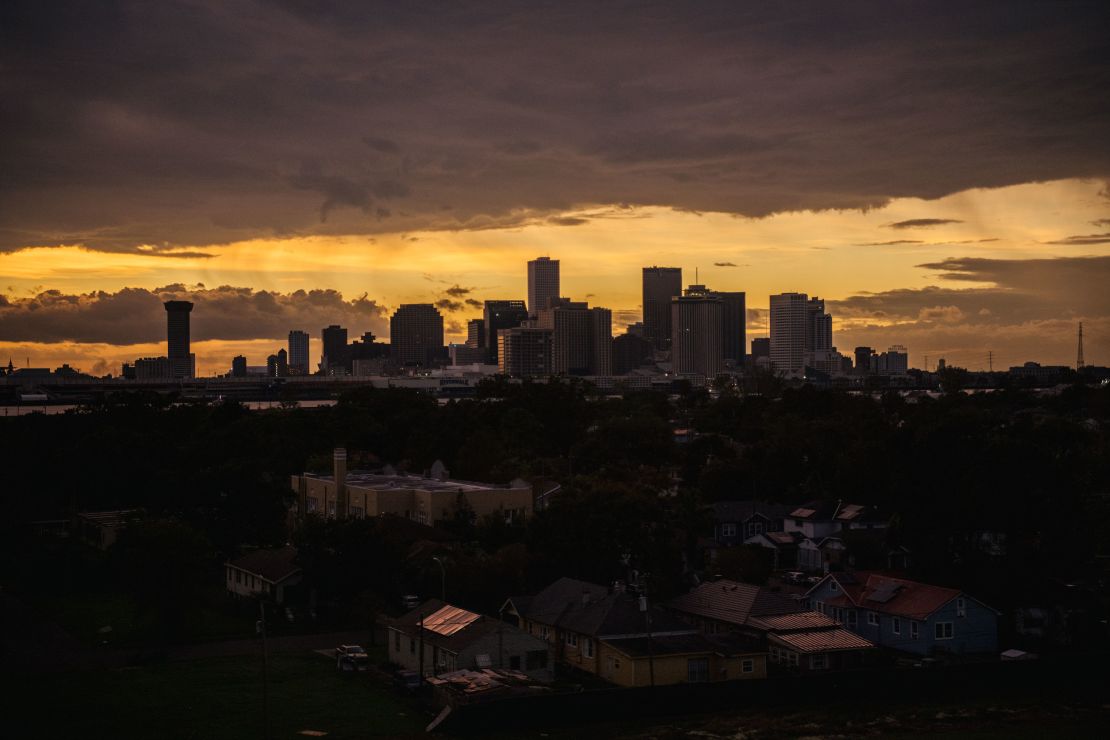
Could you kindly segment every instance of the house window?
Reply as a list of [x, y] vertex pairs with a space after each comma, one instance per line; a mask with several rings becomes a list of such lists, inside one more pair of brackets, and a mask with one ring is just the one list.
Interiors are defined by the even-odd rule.
[[826, 614], [825, 605], [823, 601], [817, 601], [815, 604], [816, 611], [822, 614]]
[[824, 670], [828, 667], [826, 654], [816, 654], [810, 656], [810, 670]]
[[780, 652], [778, 647], [772, 645], [769, 652], [770, 654], [770, 659], [772, 663], [778, 663], [780, 659]]
[[834, 579], [830, 579], [829, 584], [831, 591], [836, 592], [839, 590], [839, 586], [838, 582]]
[[527, 670], [537, 670], [546, 668], [548, 664], [548, 654], [546, 650], [534, 650], [527, 651], [525, 656], [526, 666]]
[[787, 652], [785, 654], [788, 664], [795, 667], [799, 666], [799, 654], [794, 652]]
[[593, 644], [592, 639], [588, 637], [584, 639], [584, 653], [587, 658], [591, 658], [594, 657], [594, 648]]
[[578, 643], [578, 637], [576, 633], [567, 632], [565, 635], [565, 641], [567, 646], [577, 647]]
[[748, 523], [747, 528], [748, 536], [752, 536], [762, 534], [764, 530], [764, 526], [762, 522], [755, 521]]
[[728, 538], [735, 537], [737, 532], [736, 529], [736, 525], [731, 523], [721, 524], [721, 536], [724, 538]]
[[750, 659], [745, 659], [741, 661], [741, 669], [742, 673], [754, 673], [754, 660]]
[[307, 513], [313, 513], [317, 511], [318, 505], [318, 501], [316, 497], [307, 497], [306, 504], [306, 509]]
[[331, 500], [328, 504], [328, 517], [335, 517], [336, 513], [336, 502]]
[[935, 639], [940, 640], [953, 639], [953, 622], [937, 622], [935, 625]]
[[242, 583], [242, 572], [237, 570], [235, 573], [235, 579], [236, 583]]
[[891, 629], [893, 634], [897, 635], [901, 635], [901, 621], [899, 617], [893, 617], [891, 623]]
[[910, 637], [915, 640], [919, 638], [919, 624], [915, 621], [910, 621]]
[[360, 519], [364, 517], [364, 510], [362, 507], [358, 507], [352, 506], [350, 512], [352, 517]]
[[693, 683], [704, 682], [708, 681], [709, 673], [709, 663], [708, 658], [692, 658], [688, 660], [688, 682]]
[[868, 625], [873, 626], [879, 626], [880, 622], [878, 613], [872, 612], [868, 612], [867, 619]]
[[964, 598], [961, 597], [956, 599], [956, 612], [958, 617], [966, 617], [966, 602]]
[[548, 640], [550, 632], [548, 626], [541, 626], [539, 633], [540, 638], [544, 640]]
[[857, 628], [857, 612], [854, 610], [847, 610], [847, 626], [851, 628]]

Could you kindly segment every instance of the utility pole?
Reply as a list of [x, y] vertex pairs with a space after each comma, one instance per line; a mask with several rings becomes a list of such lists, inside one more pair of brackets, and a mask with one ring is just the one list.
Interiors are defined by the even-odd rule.
[[993, 372], [993, 352], [988, 350], [988, 364], [989, 372]]
[[446, 599], [445, 582], [446, 576], [444, 563], [441, 558], [437, 557], [431, 558], [439, 565], [441, 572], [441, 599], [446, 605]]
[[265, 602], [261, 598], [259, 601], [261, 619], [259, 621], [258, 628], [262, 639], [263, 657], [263, 689], [264, 739], [269, 740], [270, 736], [269, 702], [268, 691], [268, 649], [266, 623], [266, 619]]

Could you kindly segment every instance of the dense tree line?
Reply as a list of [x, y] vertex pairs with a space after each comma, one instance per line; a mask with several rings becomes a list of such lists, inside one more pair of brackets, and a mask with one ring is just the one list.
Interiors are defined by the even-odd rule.
[[[609, 399], [578, 383], [507, 383], [495, 380], [483, 385], [477, 398], [440, 403], [415, 391], [362, 389], [344, 395], [333, 408], [250, 411], [233, 402], [209, 406], [129, 394], [72, 414], [2, 419], [8, 543], [26, 543], [27, 522], [84, 510], [142, 507], [152, 519], [180, 521], [197, 532], [217, 559], [235, 554], [244, 545], [274, 545], [289, 541], [290, 475], [330, 466], [330, 449], [343, 444], [355, 460], [423, 471], [440, 458], [456, 478], [501, 482], [520, 476], [558, 481], [564, 486], [550, 507], [526, 526], [462, 519], [444, 527], [450, 538], [449, 576], [459, 600], [490, 611], [507, 592], [536, 588], [563, 574], [601, 581], [624, 577], [630, 568], [650, 573], [654, 589], [665, 595], [682, 589], [689, 572], [699, 570], [698, 539], [712, 532], [708, 505], [725, 499], [757, 499], [790, 504], [815, 499], [870, 504], [892, 519], [891, 540], [911, 550], [916, 576], [976, 589], [999, 604], [1054, 580], [1091, 577], [1106, 548], [1110, 523], [1110, 389], [1077, 385], [1052, 396], [1017, 390], [908, 399], [891, 392], [878, 398], [806, 387], [761, 395], [740, 395], [733, 389], [687, 389], [673, 398], [647, 391]], [[406, 548], [375, 523], [320, 523], [295, 535], [326, 596], [368, 609], [416, 586], [435, 594], [440, 573], [427, 557], [414, 565]], [[756, 557], [737, 552], [721, 566], [757, 580], [766, 568]], [[1005, 533], [1005, 557], [985, 553], [978, 540], [983, 533]], [[687, 443], [675, 442], [675, 428], [695, 430]], [[337, 581], [324, 573], [358, 574]]]

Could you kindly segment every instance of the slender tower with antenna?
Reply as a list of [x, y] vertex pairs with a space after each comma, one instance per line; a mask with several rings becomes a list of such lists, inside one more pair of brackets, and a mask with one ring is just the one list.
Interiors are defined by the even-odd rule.
[[1083, 348], [1083, 326], [1082, 322], [1079, 322], [1078, 331], [1078, 342], [1077, 355], [1076, 370], [1081, 371], [1085, 366]]

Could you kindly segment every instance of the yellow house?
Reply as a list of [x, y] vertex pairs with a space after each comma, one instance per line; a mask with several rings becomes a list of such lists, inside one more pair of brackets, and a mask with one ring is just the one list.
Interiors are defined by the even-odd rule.
[[658, 606], [649, 606], [644, 598], [587, 582], [563, 577], [533, 597], [512, 597], [505, 603], [504, 612], [516, 619], [521, 629], [551, 644], [557, 659], [562, 664], [591, 673], [620, 686], [642, 686], [760, 678], [766, 677], [767, 654], [755, 640], [736, 634], [705, 635]]

